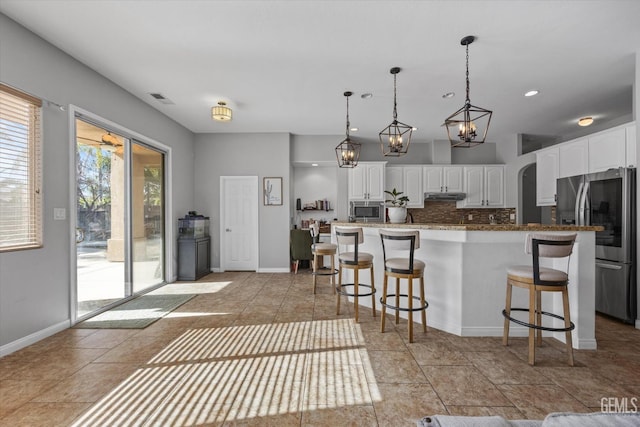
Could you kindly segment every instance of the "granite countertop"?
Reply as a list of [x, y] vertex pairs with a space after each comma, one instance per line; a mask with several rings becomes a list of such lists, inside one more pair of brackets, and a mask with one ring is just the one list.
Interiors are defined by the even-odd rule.
[[436, 230], [473, 231], [601, 231], [605, 228], [601, 226], [584, 226], [562, 225], [554, 225], [534, 224], [530, 225], [502, 224], [493, 225], [489, 224], [438, 224], [416, 223], [408, 223], [394, 224], [388, 223], [332, 222], [331, 225], [358, 227], [388, 228]]

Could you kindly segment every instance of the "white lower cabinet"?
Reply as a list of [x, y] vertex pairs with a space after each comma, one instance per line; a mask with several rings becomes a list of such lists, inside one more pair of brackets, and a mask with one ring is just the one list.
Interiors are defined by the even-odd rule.
[[504, 166], [500, 165], [493, 166], [470, 166], [464, 167], [464, 190], [466, 194], [466, 198], [462, 201], [458, 203], [458, 207], [465, 208], [477, 207], [492, 208], [504, 207], [505, 203]]

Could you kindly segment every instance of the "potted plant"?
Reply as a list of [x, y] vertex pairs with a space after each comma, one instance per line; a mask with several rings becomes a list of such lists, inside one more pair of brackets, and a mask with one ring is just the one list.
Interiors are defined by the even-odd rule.
[[392, 197], [384, 202], [388, 204], [388, 215], [390, 223], [405, 223], [407, 214], [406, 204], [410, 199], [406, 196], [402, 196], [403, 192], [398, 192], [394, 187], [392, 191], [386, 191], [384, 192]]

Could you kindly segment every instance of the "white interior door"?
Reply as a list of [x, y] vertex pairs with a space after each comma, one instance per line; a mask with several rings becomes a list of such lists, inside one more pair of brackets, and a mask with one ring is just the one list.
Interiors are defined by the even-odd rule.
[[258, 208], [259, 204], [258, 189], [258, 176], [245, 177], [231, 176], [222, 176], [221, 181], [221, 188], [220, 203], [221, 207], [220, 220], [221, 251], [220, 258], [222, 271], [228, 270], [257, 271], [258, 267]]

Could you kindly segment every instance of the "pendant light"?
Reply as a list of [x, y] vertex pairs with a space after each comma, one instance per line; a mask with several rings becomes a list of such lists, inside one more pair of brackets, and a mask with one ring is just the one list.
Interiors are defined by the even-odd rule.
[[361, 144], [351, 140], [349, 134], [350, 129], [349, 114], [349, 97], [354, 93], [347, 91], [343, 93], [346, 98], [346, 138], [336, 146], [335, 151], [339, 167], [344, 168], [352, 168], [356, 167], [360, 156]]
[[469, 96], [470, 89], [469, 76], [469, 45], [474, 42], [475, 36], [466, 36], [460, 41], [461, 45], [466, 46], [466, 97], [464, 106], [446, 119], [444, 123], [451, 146], [469, 148], [484, 143], [487, 133], [492, 115], [492, 111], [472, 105]]
[[396, 83], [396, 76], [402, 70], [398, 67], [394, 67], [389, 71], [394, 77], [394, 96], [393, 119], [392, 123], [381, 131], [379, 134], [383, 156], [393, 156], [398, 157], [407, 154], [413, 129], [413, 127], [405, 124], [397, 120]]

